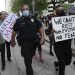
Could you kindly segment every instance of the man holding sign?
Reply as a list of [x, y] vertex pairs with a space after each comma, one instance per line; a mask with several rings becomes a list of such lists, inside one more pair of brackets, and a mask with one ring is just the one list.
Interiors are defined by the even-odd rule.
[[[61, 32], [62, 20], [61, 20], [63, 16], [66, 16], [66, 14], [63, 7], [59, 7], [56, 9], [56, 15], [58, 16], [56, 18], [62, 17], [59, 20], [54, 18], [52, 19], [53, 28], [57, 31], [57, 33], [54, 33], [55, 36], [55, 42], [54, 42], [54, 51], [55, 51], [55, 53], [58, 60], [58, 62], [54, 62], [55, 68], [58, 67], [59, 69], [58, 70], [59, 70], [59, 75], [65, 75], [65, 66], [68, 65], [71, 63], [71, 58], [72, 58], [72, 51], [71, 51], [71, 37], [69, 39], [63, 39], [63, 37], [66, 37], [67, 38], [67, 35], [64, 36], [63, 34], [62, 35], [58, 35], [59, 33], [61, 33], [62, 31]], [[67, 26], [66, 27], [69, 27], [69, 28], [71, 27], [71, 23], [70, 24], [67, 24], [65, 23]], [[66, 22], [66, 21], [68, 22], [68, 20], [63, 19], [64, 22]], [[55, 26], [55, 24], [54, 23], [56, 23], [57, 24], [58, 23], [59, 26]], [[63, 27], [65, 27], [65, 25], [63, 25]], [[64, 33], [65, 30], [63, 32]], [[60, 24], [60, 25], [59, 24]], [[67, 31], [66, 31], [67, 32]], [[58, 35], [58, 36], [57, 36]], [[62, 36], [63, 36], [63, 37]]]
[[[11, 57], [10, 46], [11, 37], [12, 33], [12, 29], [15, 21], [17, 17], [14, 13], [7, 14], [5, 11], [2, 11], [1, 14], [0, 27], [0, 44], [1, 54], [2, 66], [2, 70], [5, 70], [5, 43], [6, 43], [7, 51], [7, 58], [9, 62], [11, 61]], [[7, 41], [8, 42], [6, 42], [6, 41]]]
[[[3, 71], [5, 68], [5, 41], [1, 33], [0, 34], [0, 47], [1, 53], [1, 57], [2, 69]], [[2, 23], [6, 17], [5, 14], [7, 14], [3, 11], [2, 13], [1, 11], [1, 16], [0, 25], [0, 27]]]

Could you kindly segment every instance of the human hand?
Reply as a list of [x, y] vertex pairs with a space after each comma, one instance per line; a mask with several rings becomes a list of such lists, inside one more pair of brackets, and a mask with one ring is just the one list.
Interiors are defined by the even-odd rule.
[[11, 46], [14, 47], [15, 47], [16, 43], [15, 41], [11, 41]]

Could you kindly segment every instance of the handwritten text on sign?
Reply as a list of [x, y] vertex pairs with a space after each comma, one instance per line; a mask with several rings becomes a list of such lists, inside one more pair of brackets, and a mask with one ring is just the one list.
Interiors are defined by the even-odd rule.
[[14, 13], [10, 13], [8, 16], [3, 22], [0, 27], [0, 32], [5, 40], [9, 42], [11, 39], [13, 28], [13, 26], [17, 18], [18, 18]]
[[75, 15], [71, 15], [73, 16], [69, 16], [57, 17], [52, 18], [52, 23], [53, 27], [57, 32], [58, 33], [54, 33], [55, 39], [56, 42], [65, 40], [75, 38]]

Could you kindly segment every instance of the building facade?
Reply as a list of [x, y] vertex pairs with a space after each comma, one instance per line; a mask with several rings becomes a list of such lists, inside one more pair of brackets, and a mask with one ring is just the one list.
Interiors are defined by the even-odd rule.
[[67, 1], [65, 0], [48, 0], [48, 4], [49, 4], [46, 10], [43, 11], [43, 15], [47, 15], [51, 13], [52, 13], [54, 8], [60, 5], [61, 1], [64, 2], [62, 1]]
[[5, 8], [7, 12], [10, 12], [11, 10], [11, 0], [5, 0]]

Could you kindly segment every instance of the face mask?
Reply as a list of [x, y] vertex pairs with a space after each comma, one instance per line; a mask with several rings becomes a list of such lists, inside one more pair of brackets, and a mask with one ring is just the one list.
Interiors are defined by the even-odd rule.
[[29, 12], [30, 11], [27, 10], [23, 11], [23, 16], [29, 16]]

